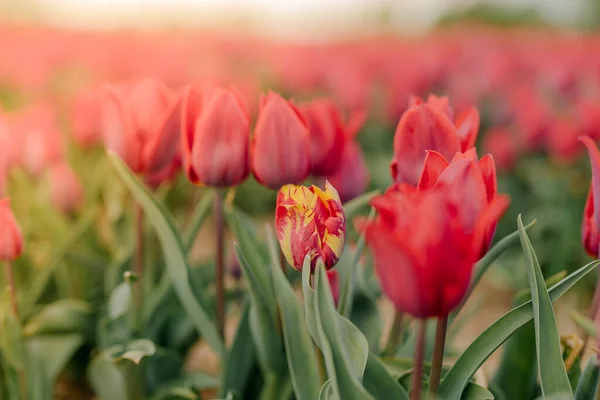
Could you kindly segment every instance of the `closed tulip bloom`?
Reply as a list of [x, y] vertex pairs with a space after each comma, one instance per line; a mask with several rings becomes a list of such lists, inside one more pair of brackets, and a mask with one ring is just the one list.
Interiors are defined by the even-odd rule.
[[82, 92], [76, 95], [70, 106], [71, 133], [74, 140], [82, 147], [91, 147], [99, 143], [101, 139], [102, 98], [101, 93], [95, 87]]
[[587, 148], [589, 155], [592, 173], [592, 180], [591, 185], [585, 206], [582, 224], [582, 239], [585, 250], [594, 258], [598, 258], [600, 254], [599, 252], [600, 238], [600, 153], [594, 141], [588, 136], [583, 136], [579, 138]]
[[251, 146], [251, 165], [253, 173], [257, 180], [266, 187], [276, 190], [287, 184], [298, 184], [308, 177], [310, 169], [310, 145], [308, 129], [306, 122], [294, 104], [273, 92], [269, 92], [261, 101], [260, 109]]
[[475, 227], [464, 225], [469, 218], [463, 215], [464, 210], [448, 188], [438, 187], [421, 191], [404, 183], [391, 188], [384, 194], [373, 199], [372, 204], [379, 216], [366, 226], [365, 237], [374, 257], [376, 272], [384, 292], [399, 311], [408, 313], [416, 318], [445, 317], [461, 302], [468, 288], [474, 263], [478, 260], [485, 230], [491, 220], [497, 220], [507, 206], [506, 202], [499, 199], [483, 209], [474, 217]]
[[394, 139], [394, 156], [391, 166], [392, 175], [396, 183], [405, 183], [416, 185], [422, 170], [426, 150], [432, 150], [437, 151], [447, 159], [451, 159], [457, 151], [465, 151], [472, 147], [476, 140], [479, 127], [479, 114], [474, 107], [461, 112], [454, 122], [454, 112], [445, 97], [430, 96], [427, 102], [415, 97], [411, 102], [412, 106], [404, 113], [397, 126]]
[[301, 111], [308, 123], [310, 140], [310, 174], [316, 176], [324, 176], [335, 173], [339, 167], [339, 165], [345, 141], [344, 128], [340, 111], [335, 104], [331, 100], [323, 98], [314, 100], [302, 106]]
[[49, 176], [49, 184], [50, 198], [53, 204], [57, 209], [66, 214], [70, 214], [76, 211], [82, 205], [84, 194], [80, 181], [78, 177], [67, 162], [62, 161], [54, 164], [50, 167], [48, 172]]
[[18, 258], [21, 254], [23, 250], [23, 239], [20, 227], [14, 216], [10, 206], [10, 201], [6, 198], [0, 198], [0, 261], [12, 261]]
[[[485, 155], [478, 161], [475, 147], [464, 153], [456, 153], [449, 163], [441, 154], [434, 151], [427, 151], [423, 172], [417, 187], [421, 190], [425, 190], [435, 187], [443, 186], [451, 189], [451, 193], [462, 209], [461, 215], [466, 218], [465, 225], [473, 230], [476, 224], [478, 215], [487, 207], [499, 197], [505, 197], [498, 194], [497, 176], [494, 161], [491, 155]], [[481, 257], [486, 253], [490, 246], [495, 233], [497, 220], [489, 220], [489, 226], [485, 227], [484, 238], [480, 254]]]
[[226, 187], [240, 184], [246, 179], [249, 173], [249, 142], [250, 124], [249, 117], [246, 107], [238, 94], [234, 90], [219, 88], [205, 89], [203, 94], [188, 86], [184, 92], [182, 100], [182, 154], [184, 169], [189, 179], [194, 183], [217, 187]]
[[135, 82], [128, 88], [105, 87], [105, 100], [103, 106], [103, 127], [105, 144], [107, 149], [117, 154], [133, 171], [142, 175], [146, 178], [162, 174], [165, 169], [169, 169], [176, 158], [179, 148], [179, 112], [180, 102], [171, 100], [168, 90], [159, 82], [154, 80], [146, 79]]
[[302, 270], [304, 259], [308, 254], [311, 258], [311, 268], [315, 268], [318, 257], [322, 259], [326, 268], [330, 269], [336, 264], [342, 253], [345, 241], [346, 225], [344, 210], [336, 189], [326, 181], [324, 191], [315, 186], [308, 187], [304, 186], [288, 185], [283, 186], [277, 195], [276, 218], [276, 229], [280, 245], [287, 262], [297, 270]]

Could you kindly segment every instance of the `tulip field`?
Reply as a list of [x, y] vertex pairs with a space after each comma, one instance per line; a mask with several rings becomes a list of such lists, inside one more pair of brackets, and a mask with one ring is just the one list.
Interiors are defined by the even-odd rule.
[[0, 260], [4, 271], [0, 295], [0, 400], [92, 399], [105, 400], [228, 399], [257, 400], [437, 400], [600, 399], [600, 275], [600, 35], [538, 28], [501, 29], [478, 26], [439, 29], [421, 37], [381, 36], [310, 42], [180, 31], [84, 31], [0, 25]]

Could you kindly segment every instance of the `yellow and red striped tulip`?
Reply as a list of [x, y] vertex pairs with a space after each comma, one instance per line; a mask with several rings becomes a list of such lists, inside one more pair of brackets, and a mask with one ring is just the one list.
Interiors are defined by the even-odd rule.
[[344, 247], [346, 228], [346, 220], [341, 201], [335, 188], [326, 181], [324, 190], [314, 186], [309, 187], [289, 184], [282, 187], [278, 193], [276, 213], [276, 226], [279, 243], [288, 263], [298, 270], [302, 269], [304, 259], [308, 254], [311, 258], [311, 268], [315, 267], [318, 258], [322, 259], [327, 269], [332, 268], [340, 258]]

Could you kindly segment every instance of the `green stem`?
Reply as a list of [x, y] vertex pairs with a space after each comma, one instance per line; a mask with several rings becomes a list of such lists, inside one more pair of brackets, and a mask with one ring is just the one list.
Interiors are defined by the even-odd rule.
[[5, 278], [6, 282], [5, 282], [7, 289], [9, 293], [12, 311], [13, 315], [17, 321], [20, 321], [20, 317], [18, 301], [14, 279], [12, 264], [8, 261], [6, 261], [4, 267]]
[[225, 321], [225, 301], [224, 278], [224, 229], [223, 206], [223, 200], [222, 195], [218, 188], [214, 190], [213, 211], [213, 215], [215, 227], [215, 267], [216, 289], [216, 310], [219, 335], [224, 339]]
[[386, 346], [383, 353], [387, 356], [392, 356], [398, 346], [402, 341], [403, 315], [400, 311], [396, 311]]
[[412, 380], [411, 400], [420, 400], [421, 398], [422, 375], [423, 371], [424, 351], [426, 331], [426, 322], [423, 318], [417, 321], [417, 339], [414, 358], [414, 364]]
[[448, 323], [448, 317], [438, 318], [437, 322], [435, 340], [433, 357], [429, 383], [429, 399], [433, 400], [436, 398], [438, 389], [440, 382], [443, 361], [447, 327]]

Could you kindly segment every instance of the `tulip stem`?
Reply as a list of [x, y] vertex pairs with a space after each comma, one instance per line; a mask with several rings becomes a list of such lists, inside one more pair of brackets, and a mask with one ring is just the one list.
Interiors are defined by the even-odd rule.
[[412, 380], [411, 400], [420, 400], [421, 396], [422, 376], [423, 371], [424, 351], [426, 331], [426, 319], [421, 319], [417, 321], [417, 339], [414, 357], [414, 364]]
[[[14, 317], [20, 325], [21, 322], [20, 318], [19, 305], [16, 290], [12, 265], [9, 261], [6, 261], [4, 265], [5, 278], [6, 282], [5, 281], [6, 287], [9, 293], [13, 317]], [[27, 400], [29, 396], [28, 391], [26, 374], [25, 370], [20, 368], [16, 371], [19, 383], [22, 400]]]
[[429, 399], [433, 400], [436, 398], [438, 389], [440, 382], [443, 361], [447, 327], [448, 323], [448, 318], [446, 317], [437, 319], [436, 331], [434, 349], [429, 384]]
[[213, 211], [213, 215], [215, 227], [215, 266], [216, 288], [216, 309], [218, 329], [220, 335], [222, 339], [224, 338], [225, 316], [224, 273], [224, 229], [223, 206], [223, 198], [221, 192], [215, 188], [214, 190]]
[[387, 343], [383, 353], [387, 356], [392, 356], [394, 353], [397, 347], [402, 341], [403, 315], [400, 311], [396, 311], [391, 329], [389, 334]]
[[12, 264], [8, 261], [6, 261], [4, 267], [5, 278], [6, 282], [5, 283], [9, 293], [13, 315], [19, 322], [20, 320], [19, 306], [17, 297], [13, 271]]
[[142, 206], [136, 202], [134, 206], [135, 230], [135, 249], [134, 272], [138, 281], [136, 291], [136, 299], [138, 314], [142, 314], [141, 310], [143, 302], [143, 287], [142, 282], [144, 270], [145, 243], [144, 226], [144, 211]]

